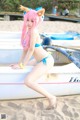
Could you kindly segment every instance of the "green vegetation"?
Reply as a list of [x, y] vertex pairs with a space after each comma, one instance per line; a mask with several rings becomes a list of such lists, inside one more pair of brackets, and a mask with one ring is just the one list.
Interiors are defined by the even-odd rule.
[[51, 12], [52, 11], [52, 7], [56, 5], [57, 5], [59, 9], [62, 9], [63, 6], [67, 6], [69, 9], [74, 11], [76, 9], [80, 9], [80, 0], [0, 0], [0, 12], [6, 12], [4, 11], [9, 12], [19, 12], [19, 7], [21, 4], [25, 6], [27, 6], [34, 9], [37, 7], [40, 7], [41, 6], [45, 8], [46, 10], [46, 12]]
[[12, 12], [19, 12], [19, 7], [21, 4], [25, 6], [27, 6], [34, 9], [37, 7], [41, 7], [40, 6], [44, 7], [47, 11], [51, 9], [50, 5], [51, 7], [53, 2], [51, 1], [53, 0], [0, 0], [0, 11], [1, 11], [5, 12], [3, 11], [9, 12], [7, 11]]

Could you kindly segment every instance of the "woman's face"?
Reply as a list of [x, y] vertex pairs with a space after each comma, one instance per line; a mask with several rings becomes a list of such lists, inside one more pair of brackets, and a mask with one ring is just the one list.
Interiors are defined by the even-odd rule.
[[29, 28], [27, 29], [31, 29], [33, 25], [34, 21], [31, 19], [27, 19], [26, 26]]

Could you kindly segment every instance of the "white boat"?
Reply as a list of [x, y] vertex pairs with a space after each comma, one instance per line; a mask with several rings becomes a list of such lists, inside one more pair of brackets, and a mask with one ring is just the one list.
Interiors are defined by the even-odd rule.
[[18, 62], [20, 58], [22, 53], [22, 49], [21, 45], [17, 42], [7, 43], [9, 42], [0, 42], [0, 56], [1, 60], [0, 58], [0, 64], [8, 64], [17, 63]]
[[[8, 64], [17, 63], [19, 60], [21, 56], [22, 52], [22, 48], [20, 44], [21, 43], [15, 42], [10, 42], [12, 43], [4, 42], [0, 42], [0, 64]], [[58, 51], [52, 49], [51, 51], [50, 49], [47, 51], [51, 52], [54, 58], [55, 62], [55, 64], [59, 64], [70, 63], [71, 61], [67, 58], [66, 58], [64, 54], [63, 54]], [[70, 52], [74, 52], [73, 51], [76, 53], [78, 53], [80, 50], [75, 50], [71, 49]]]
[[18, 62], [20, 57], [22, 53], [22, 48], [20, 43], [21, 33], [22, 32], [10, 32], [4, 31], [6, 32], [0, 32], [0, 53], [1, 59], [0, 60], [0, 64], [5, 64], [14, 63]]
[[[46, 78], [46, 76], [42, 76], [41, 78], [37, 80], [37, 84], [38, 82], [41, 86], [54, 95], [58, 96], [65, 95], [80, 94], [80, 69], [76, 67], [73, 63], [69, 63], [71, 64], [60, 66], [56, 66], [51, 69], [48, 74]], [[24, 85], [24, 79], [27, 74], [32, 70], [33, 66], [27, 66], [27, 68], [18, 70], [14, 70], [10, 67], [6, 66], [1, 66], [0, 69], [0, 100], [15, 99], [21, 99], [32, 98], [43, 97], [43, 96], [36, 92]]]
[[[41, 38], [48, 37], [50, 37], [53, 41], [54, 45], [59, 45], [63, 46], [61, 45], [66, 46], [74, 46], [72, 47], [76, 46], [78, 47], [79, 46], [80, 47], [79, 41], [80, 43], [79, 39], [80, 41], [80, 34], [77, 35], [77, 33], [74, 33], [75, 35], [68, 33], [70, 34], [63, 32], [65, 33], [53, 33], [55, 34], [49, 33], [40, 33]], [[0, 30], [0, 42], [6, 42], [6, 41], [11, 43], [12, 42], [20, 42], [21, 36], [21, 32], [11, 32], [5, 31], [1, 32]]]
[[0, 41], [3, 41], [1, 42], [6, 41], [10, 41], [11, 43], [11, 38], [15, 43], [16, 40], [19, 41], [21, 37], [21, 32], [12, 32], [4, 31], [0, 31]]
[[[22, 48], [20, 43], [21, 33], [22, 32], [10, 32], [4, 31], [6, 32], [0, 32], [0, 64], [5, 64], [14, 63], [18, 62], [22, 53]], [[80, 48], [80, 41], [78, 40], [56, 40], [56, 41], [54, 40], [53, 44], [55, 45], [69, 47], [76, 48]], [[53, 52], [53, 56], [55, 60], [55, 64], [59, 64], [57, 63], [61, 64], [66, 63], [70, 63], [70, 60], [66, 58], [63, 54], [59, 52], [54, 50]]]
[[[61, 65], [61, 64], [65, 64], [66, 62], [66, 64], [72, 62], [79, 68], [80, 68], [80, 50], [75, 49], [71, 49], [59, 46], [53, 45], [55, 46], [51, 45], [52, 46], [47, 45], [49, 46], [44, 46], [44, 47], [47, 51], [51, 53], [54, 59], [54, 64]], [[55, 51], [54, 52], [54, 50], [55, 50]]]
[[48, 37], [51, 41], [52, 45], [56, 45], [66, 47], [79, 49], [78, 48], [80, 49], [80, 33], [72, 32], [65, 32], [63, 33], [42, 33], [40, 34], [43, 39], [46, 38], [44, 39], [48, 39]]
[[[14, 63], [18, 61], [20, 57], [22, 50], [22, 48], [20, 44], [20, 33], [4, 34], [4, 31], [2, 36], [2, 33], [0, 36], [0, 65], [1, 63], [0, 70], [0, 100], [13, 99], [24, 99], [29, 98], [44, 97], [42, 96], [36, 92], [32, 90], [24, 85], [24, 79], [27, 74], [32, 70], [33, 66], [27, 66], [27, 68], [18, 70], [13, 70], [11, 67], [7, 66], [2, 66], [2, 64], [9, 64], [14, 62]], [[53, 69], [50, 70], [47, 76], [43, 76], [38, 80], [37, 81], [40, 85], [54, 95], [58, 95], [56, 96], [62, 95], [79, 94], [80, 94], [80, 70], [75, 64], [71, 63], [70, 64], [59, 66], [54, 66]]]

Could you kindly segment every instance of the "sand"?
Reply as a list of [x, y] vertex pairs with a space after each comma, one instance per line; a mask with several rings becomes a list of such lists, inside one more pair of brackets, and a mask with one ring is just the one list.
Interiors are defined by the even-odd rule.
[[[40, 33], [46, 33], [44, 32], [53, 33], [59, 32], [60, 33], [64, 32], [69, 31], [79, 32], [80, 34], [80, 23], [65, 22], [53, 21], [55, 22], [51, 21], [45, 21], [41, 23], [38, 27]], [[0, 31], [21, 31], [22, 29], [23, 21], [3, 21], [5, 22], [1, 21], [0, 22]]]
[[0, 113], [6, 114], [7, 120], [80, 120], [80, 95], [76, 95], [72, 96], [67, 96], [57, 97], [58, 104], [56, 109], [49, 110], [45, 110], [45, 108], [47, 105], [47, 100], [45, 98], [35, 99], [20, 100], [8, 101], [0, 101]]
[[[49, 110], [45, 110], [45, 108], [48, 104], [46, 99], [44, 98], [35, 99], [17, 100], [12, 100], [0, 101], [0, 117], [3, 117], [0, 120], [80, 120], [80, 95], [71, 95], [69, 96], [57, 96], [57, 108], [55, 109]], [[38, 27], [40, 33], [45, 32], [53, 33], [58, 32], [72, 31], [79, 32], [80, 34], [80, 24], [78, 23], [61, 22], [57, 21], [57, 22], [44, 21], [41, 26]], [[22, 30], [22, 26], [23, 22], [21, 21], [0, 21], [0, 31], [20, 31]], [[58, 89], [57, 87], [56, 89]]]

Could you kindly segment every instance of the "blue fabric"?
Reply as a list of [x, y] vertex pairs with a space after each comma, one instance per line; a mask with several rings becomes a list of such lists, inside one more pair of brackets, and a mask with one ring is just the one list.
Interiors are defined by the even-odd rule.
[[73, 40], [75, 38], [73, 36], [66, 34], [52, 34], [52, 36], [50, 38], [53, 40]]
[[[28, 12], [24, 11], [23, 14], [24, 15]], [[28, 9], [33, 10], [31, 8]]]
[[48, 37], [52, 40], [74, 40], [74, 39], [76, 36], [79, 40], [80, 38], [80, 33], [72, 31], [69, 31], [64, 33], [60, 33], [48, 34], [45, 33], [39, 34], [43, 37]]
[[78, 32], [73, 31], [69, 31], [67, 32], [66, 33], [66, 34], [76, 36], [80, 35]]
[[72, 35], [74, 37], [78, 37], [76, 38], [80, 39], [80, 33], [73, 31], [70, 31], [66, 32], [66, 36], [68, 33], [68, 35]]
[[24, 11], [23, 14], [24, 16], [26, 13], [26, 11]]
[[44, 58], [41, 60], [43, 63], [44, 64], [48, 63], [46, 61], [47, 57], [45, 58]]
[[43, 45], [37, 43], [36, 42], [35, 47], [39, 47]]
[[37, 11], [42, 9], [42, 7], [37, 7], [35, 10]]
[[52, 11], [53, 14], [56, 14], [57, 13], [57, 9], [55, 8], [53, 8]]
[[47, 63], [47, 58], [52, 57], [50, 54], [49, 55], [41, 60], [43, 63], [44, 64], [46, 65]]
[[64, 33], [60, 34], [62, 33], [49, 34], [45, 34], [45, 33], [40, 34], [41, 36], [45, 38], [46, 37], [48, 37], [52, 40], [74, 40], [74, 38], [75, 36], [80, 37], [80, 34], [75, 34], [67, 33], [68, 32]]
[[41, 60], [43, 63], [44, 64], [48, 63], [47, 62], [46, 59], [47, 61], [48, 56], [46, 57]]

